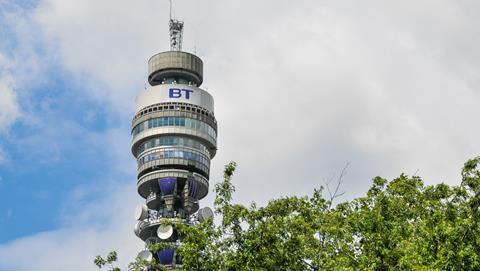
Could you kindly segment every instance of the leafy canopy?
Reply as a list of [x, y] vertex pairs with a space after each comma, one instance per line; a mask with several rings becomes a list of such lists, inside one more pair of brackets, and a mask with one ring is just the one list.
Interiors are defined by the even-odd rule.
[[[215, 211], [220, 222], [216, 225], [211, 219], [192, 227], [186, 227], [180, 224], [175, 225], [184, 236], [183, 244], [178, 250], [183, 262], [182, 270], [379, 270], [480, 270], [480, 156], [465, 163], [461, 176], [462, 180], [460, 186], [449, 186], [445, 184], [425, 185], [419, 177], [403, 175], [391, 181], [379, 177], [373, 178], [373, 183], [366, 196], [334, 205], [332, 201], [336, 197], [325, 198], [322, 194], [322, 189], [315, 190], [310, 197], [286, 197], [272, 200], [264, 207], [257, 207], [254, 202], [249, 206], [233, 203], [232, 198], [235, 189], [231, 181], [236, 165], [233, 161], [225, 167], [224, 180], [215, 186]], [[97, 267], [110, 266], [108, 270], [117, 271], [111, 264], [117, 257], [110, 254], [105, 261], [99, 256], [94, 260]], [[130, 265], [131, 270], [141, 270], [147, 263], [138, 260]], [[154, 262], [148, 263], [151, 270], [164, 270]], [[164, 248], [164, 244], [149, 247], [154, 251]]]

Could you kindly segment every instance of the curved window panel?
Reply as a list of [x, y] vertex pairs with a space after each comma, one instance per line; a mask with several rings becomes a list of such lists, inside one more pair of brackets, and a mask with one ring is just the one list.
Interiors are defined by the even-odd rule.
[[154, 152], [146, 155], [138, 159], [137, 158], [138, 165], [139, 167], [143, 165], [148, 162], [160, 159], [171, 158], [179, 158], [191, 160], [199, 162], [204, 165], [208, 167], [209, 167], [209, 164], [210, 160], [206, 157], [203, 155], [196, 153], [187, 151], [179, 150], [161, 150], [163, 151]]
[[154, 138], [146, 141], [138, 147], [137, 151], [137, 155], [149, 149], [157, 147], [166, 146], [177, 146], [193, 148], [202, 151], [202, 152], [210, 154], [210, 153], [207, 147], [198, 141], [190, 138], [178, 136], [163, 136], [161, 137]]
[[132, 135], [134, 136], [143, 131], [149, 129], [157, 127], [170, 126], [174, 126], [185, 127], [191, 129], [197, 130], [207, 134], [216, 139], [216, 131], [209, 125], [203, 122], [193, 119], [181, 117], [160, 117], [156, 118], [150, 119], [141, 123], [134, 127], [132, 131]]

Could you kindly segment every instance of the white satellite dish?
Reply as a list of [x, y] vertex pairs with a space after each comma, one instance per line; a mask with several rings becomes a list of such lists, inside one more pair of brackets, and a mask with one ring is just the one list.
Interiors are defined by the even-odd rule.
[[170, 225], [160, 225], [157, 230], [157, 235], [160, 239], [165, 240], [169, 238], [173, 235], [173, 227]]
[[197, 217], [200, 222], [202, 222], [212, 217], [213, 217], [214, 214], [211, 208], [207, 207], [203, 207], [205, 208], [200, 209], [197, 214]]
[[147, 218], [148, 216], [148, 209], [146, 205], [144, 204], [138, 204], [135, 210], [134, 218], [137, 220], [143, 220]]
[[136, 234], [139, 238], [140, 234], [140, 226], [142, 222], [143, 221], [139, 221], [135, 224], [134, 229], [135, 236]]
[[145, 251], [141, 251], [138, 255], [137, 258], [139, 258], [143, 260], [147, 260], [145, 261], [150, 262], [153, 258], [153, 254], [148, 250], [143, 250]]

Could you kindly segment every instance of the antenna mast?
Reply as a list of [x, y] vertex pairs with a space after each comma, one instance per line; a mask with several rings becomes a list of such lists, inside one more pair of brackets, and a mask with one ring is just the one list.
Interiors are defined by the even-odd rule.
[[177, 20], [172, 17], [173, 4], [173, 0], [170, 0], [170, 16], [169, 23], [170, 39], [170, 43], [171, 51], [180, 51], [182, 50], [183, 30], [184, 22], [182, 21]]

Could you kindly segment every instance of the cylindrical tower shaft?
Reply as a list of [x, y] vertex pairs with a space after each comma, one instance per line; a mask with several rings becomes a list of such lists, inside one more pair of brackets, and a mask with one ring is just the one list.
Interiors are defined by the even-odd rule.
[[170, 220], [190, 225], [193, 221], [191, 216], [199, 210], [199, 201], [207, 195], [209, 187], [210, 161], [216, 154], [218, 125], [214, 115], [214, 98], [206, 91], [199, 87], [203, 81], [203, 61], [198, 57], [189, 53], [178, 51], [168, 51], [154, 55], [148, 62], [148, 79], [151, 86], [139, 94], [136, 100], [136, 112], [132, 122], [132, 152], [137, 161], [137, 189], [140, 196], [145, 199], [145, 204], [137, 207], [135, 231], [136, 235], [148, 244], [163, 242], [170, 244], [170, 248], [160, 251], [153, 256], [162, 264], [172, 267], [180, 265], [181, 261], [175, 253], [176, 249], [182, 242], [174, 227], [165, 222]]

